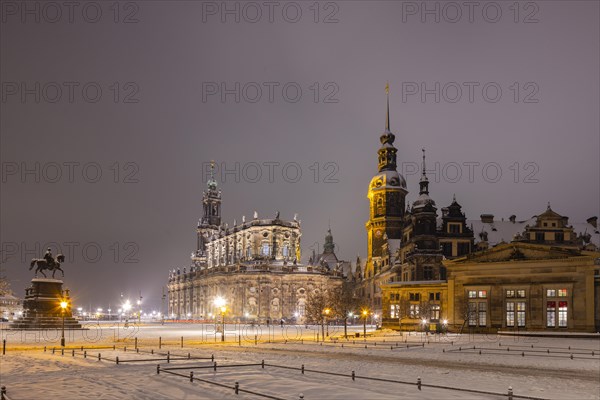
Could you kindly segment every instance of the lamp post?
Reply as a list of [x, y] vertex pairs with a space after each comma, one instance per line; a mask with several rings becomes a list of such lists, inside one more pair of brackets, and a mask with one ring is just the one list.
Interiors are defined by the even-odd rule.
[[142, 301], [141, 300], [142, 298], [141, 295], [139, 300], [137, 300], [138, 310], [138, 323], [141, 323], [141, 305]]
[[226, 301], [224, 298], [220, 297], [216, 297], [214, 300], [214, 304], [221, 312], [222, 320], [221, 341], [224, 342], [225, 340], [225, 336], [224, 332], [225, 326], [225, 319], [226, 305]]
[[65, 323], [65, 313], [68, 306], [68, 302], [66, 300], [62, 300], [60, 304], [61, 309], [62, 321], [61, 343], [61, 347], [65, 347], [65, 337], [64, 333]]
[[329, 336], [328, 321], [327, 319], [331, 310], [328, 308], [327, 307], [324, 311], [325, 317], [324, 319], [326, 323], [327, 327], [327, 337]]
[[363, 335], [365, 339], [366, 337], [366, 323], [368, 315], [369, 314], [367, 309], [364, 309], [362, 312], [363, 317], [364, 321], [363, 330]]

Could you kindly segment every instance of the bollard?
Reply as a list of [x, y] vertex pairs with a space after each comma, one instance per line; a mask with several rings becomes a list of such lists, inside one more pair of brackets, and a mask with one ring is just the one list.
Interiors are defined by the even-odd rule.
[[52, 353], [53, 354], [55, 354], [55, 349], [53, 346]]
[[188, 352], [187, 358], [190, 359], [191, 359], [191, 354]]
[[98, 353], [98, 361], [101, 361], [101, 353]]
[[236, 395], [239, 394], [239, 382], [236, 381], [235, 384], [235, 393]]
[[84, 346], [81, 346], [81, 351], [84, 351]]
[[217, 370], [217, 362], [214, 362], [213, 367], [214, 372], [218, 371]]
[[522, 353], [522, 357], [526, 356], [525, 355], [523, 351]]
[[113, 345], [113, 351], [116, 350], [116, 345]]
[[261, 362], [261, 366], [263, 370], [265, 366], [264, 358]]
[[151, 350], [151, 354], [153, 355], [154, 354], [154, 350], [152, 348]]
[[134, 339], [134, 346], [137, 351], [138, 348], [138, 339], [136, 336]]
[[572, 355], [571, 353], [570, 358], [572, 361], [574, 357], [573, 358], [573, 354]]
[[44, 346], [44, 352], [46, 352], [46, 346]]
[[353, 370], [351, 374], [351, 377], [354, 382], [355, 380], [355, 371]]
[[118, 366], [119, 364], [119, 358], [117, 355], [115, 361]]
[[61, 355], [64, 356], [64, 348], [61, 348]]
[[170, 352], [167, 352], [167, 363], [170, 363]]
[[72, 357], [76, 356], [75, 355], [75, 351], [73, 348], [72, 353]]
[[190, 371], [190, 382], [193, 382], [193, 371]]
[[87, 358], [87, 351], [84, 351], [83, 356], [84, 354], [84, 358]]
[[303, 363], [301, 366], [301, 373], [304, 374], [305, 372], [305, 367]]
[[159, 343], [158, 346], [160, 350], [161, 348], [162, 343], [162, 339], [160, 336], [159, 338]]
[[513, 390], [512, 386], [509, 386], [508, 391], [508, 400], [513, 400]]
[[214, 354], [211, 354], [211, 361], [214, 362]]
[[421, 379], [419, 376], [417, 379], [417, 384], [418, 390], [421, 390]]
[[183, 336], [181, 336], [181, 348], [183, 348]]
[[139, 348], [136, 348], [136, 353], [139, 353]]
[[127, 348], [125, 345], [124, 347], [124, 352], [128, 351], [127, 350]]
[[160, 372], [160, 364], [157, 364], [156, 369], [156, 374], [158, 375]]

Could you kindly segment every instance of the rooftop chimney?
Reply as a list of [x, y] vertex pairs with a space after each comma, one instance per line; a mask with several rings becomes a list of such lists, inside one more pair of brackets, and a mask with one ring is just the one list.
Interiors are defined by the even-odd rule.
[[481, 222], [486, 223], [493, 223], [494, 221], [494, 215], [492, 214], [480, 214]]

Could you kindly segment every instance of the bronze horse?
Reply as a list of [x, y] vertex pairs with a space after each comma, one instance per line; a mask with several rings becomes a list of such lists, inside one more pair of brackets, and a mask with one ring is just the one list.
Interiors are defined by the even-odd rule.
[[36, 278], [39, 271], [45, 278], [44, 270], [48, 270], [52, 271], [52, 278], [54, 278], [55, 273], [57, 270], [61, 271], [63, 278], [64, 276], [64, 271], [60, 268], [60, 263], [65, 261], [64, 255], [58, 254], [55, 261], [53, 265], [49, 265], [45, 259], [32, 259], [29, 270], [31, 270], [36, 264], [37, 266], [35, 273]]

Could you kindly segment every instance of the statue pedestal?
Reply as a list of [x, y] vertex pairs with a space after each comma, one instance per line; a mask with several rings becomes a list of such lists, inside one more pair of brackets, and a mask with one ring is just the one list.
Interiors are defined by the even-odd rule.
[[[31, 282], [31, 286], [26, 289], [26, 293], [23, 305], [23, 316], [10, 324], [8, 328], [15, 329], [51, 329], [62, 328], [63, 324], [63, 315], [65, 329], [80, 329], [82, 328], [78, 321], [73, 318], [70, 306], [70, 299], [64, 293], [62, 288], [63, 282], [62, 280], [44, 278], [34, 278]], [[60, 302], [65, 298], [69, 303], [69, 307], [63, 311], [60, 306]]]

